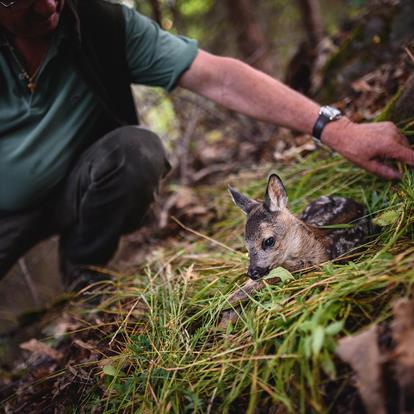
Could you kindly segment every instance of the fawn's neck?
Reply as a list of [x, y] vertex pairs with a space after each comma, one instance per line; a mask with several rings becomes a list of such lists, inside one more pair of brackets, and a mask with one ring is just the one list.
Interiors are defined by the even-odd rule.
[[309, 267], [316, 264], [329, 260], [330, 241], [323, 232], [316, 228], [308, 225], [300, 220], [298, 220], [294, 225], [294, 235], [295, 243], [293, 244], [288, 257], [283, 265], [288, 271], [294, 271]]

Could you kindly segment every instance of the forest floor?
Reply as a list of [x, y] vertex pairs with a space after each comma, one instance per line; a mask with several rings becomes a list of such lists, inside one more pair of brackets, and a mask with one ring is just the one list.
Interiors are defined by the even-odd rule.
[[[309, 138], [251, 123], [208, 106], [202, 112], [215, 113], [222, 125], [189, 152], [189, 137], [207, 130], [213, 121], [197, 112], [189, 114], [197, 120], [185, 132], [176, 157], [187, 167], [176, 170], [162, 192], [155, 215], [162, 226], [153, 224], [126, 238], [126, 247], [116, 261], [116, 271], [101, 269], [112, 275], [113, 280], [97, 284], [72, 297], [62, 297], [33, 323], [7, 339], [19, 350], [2, 369], [0, 376], [0, 402], [7, 413], [52, 413], [59, 412], [96, 413], [207, 413], [364, 412], [363, 403], [367, 406], [367, 393], [358, 394], [354, 379], [363, 372], [373, 374], [362, 384], [386, 391], [372, 396], [383, 407], [391, 408], [386, 388], [404, 398], [404, 386], [391, 373], [385, 385], [376, 371], [385, 364], [389, 372], [401, 372], [405, 366], [395, 362], [397, 351], [409, 346], [397, 335], [396, 321], [403, 325], [407, 336], [414, 335], [413, 321], [401, 318], [401, 309], [411, 305], [395, 301], [410, 295], [414, 281], [414, 174], [407, 171], [401, 183], [387, 183], [355, 167], [337, 155], [315, 149]], [[247, 258], [243, 238], [244, 218], [229, 197], [226, 186], [231, 185], [253, 198], [262, 199], [267, 177], [274, 170], [281, 176], [288, 191], [290, 208], [297, 214], [311, 201], [322, 195], [338, 195], [350, 197], [364, 204], [382, 231], [346, 264], [329, 262], [306, 272], [291, 273], [276, 270], [281, 283], [271, 284], [242, 304], [231, 304], [228, 297], [246, 281]], [[402, 52], [399, 62], [386, 62], [354, 83], [354, 95], [336, 103], [356, 120], [373, 120], [408, 76], [413, 62]], [[339, 339], [355, 334], [366, 327], [374, 327], [375, 333], [351, 347]], [[353, 362], [372, 348], [379, 355], [362, 368]], [[239, 318], [224, 326], [220, 324], [223, 311], [234, 309]], [[400, 125], [404, 133], [412, 135], [412, 121]], [[259, 134], [264, 138], [256, 145], [252, 135]], [[384, 92], [392, 82], [392, 92]], [[200, 123], [205, 129], [196, 131]], [[179, 175], [182, 183], [173, 180]]]

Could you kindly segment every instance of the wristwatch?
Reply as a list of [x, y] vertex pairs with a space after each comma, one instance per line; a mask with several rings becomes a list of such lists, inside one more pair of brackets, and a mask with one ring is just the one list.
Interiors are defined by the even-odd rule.
[[331, 106], [322, 106], [319, 111], [319, 115], [314, 125], [312, 132], [312, 137], [315, 143], [321, 144], [321, 135], [323, 130], [328, 123], [340, 119], [343, 115], [341, 111]]

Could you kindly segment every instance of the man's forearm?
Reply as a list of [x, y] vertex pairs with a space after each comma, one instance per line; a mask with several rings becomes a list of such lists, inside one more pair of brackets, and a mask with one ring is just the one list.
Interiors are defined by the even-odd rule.
[[[201, 72], [205, 75], [197, 81], [190, 76], [184, 75], [180, 81], [180, 85], [204, 96], [228, 108], [262, 121], [268, 122], [306, 133], [311, 132], [319, 111], [319, 105], [280, 82], [236, 59], [214, 56], [201, 51], [204, 55], [199, 61], [195, 61], [194, 74]], [[214, 68], [211, 72], [206, 67]], [[198, 65], [203, 66], [198, 69]]]

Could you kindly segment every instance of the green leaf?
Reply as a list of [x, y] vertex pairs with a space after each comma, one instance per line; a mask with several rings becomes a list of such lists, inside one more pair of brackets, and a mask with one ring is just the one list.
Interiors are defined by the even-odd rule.
[[305, 337], [303, 345], [304, 353], [306, 358], [309, 359], [311, 356], [312, 351], [311, 346], [312, 337], [310, 336], [306, 336], [308, 337]]
[[338, 322], [334, 322], [326, 327], [325, 329], [325, 333], [328, 335], [333, 336], [339, 333], [342, 329], [344, 324], [343, 321], [336, 321]]
[[283, 283], [289, 280], [290, 280], [294, 279], [293, 275], [287, 270], [281, 267], [278, 267], [274, 269], [270, 271], [270, 272], [264, 279], [264, 280], [273, 278], [278, 277]]
[[301, 325], [300, 323], [299, 329], [305, 332], [307, 331], [311, 331], [313, 327], [313, 322], [308, 320], [309, 321], [304, 321]]
[[234, 326], [232, 322], [231, 321], [227, 324], [226, 329], [226, 335], [228, 335], [232, 333], [234, 329]]
[[380, 214], [373, 219], [373, 223], [383, 227], [383, 226], [387, 226], [395, 223], [398, 219], [400, 215], [400, 211], [398, 210], [388, 210]]
[[323, 327], [319, 325], [318, 325], [315, 330], [312, 337], [312, 351], [315, 356], [319, 354], [323, 344], [325, 336], [325, 332]]
[[115, 377], [117, 374], [116, 370], [115, 369], [112, 365], [108, 364], [110, 365], [105, 365], [103, 368], [103, 372], [107, 375]]
[[322, 369], [325, 373], [331, 380], [335, 379], [336, 375], [336, 370], [335, 365], [332, 359], [328, 353], [324, 352], [322, 357], [321, 364]]

